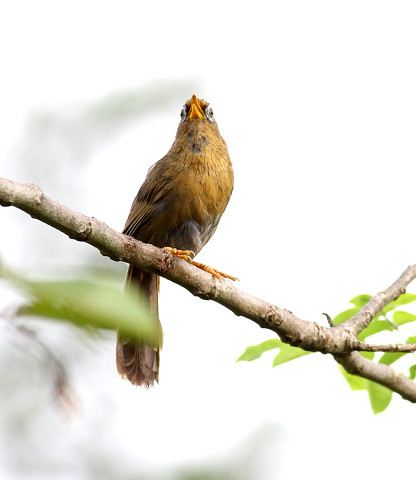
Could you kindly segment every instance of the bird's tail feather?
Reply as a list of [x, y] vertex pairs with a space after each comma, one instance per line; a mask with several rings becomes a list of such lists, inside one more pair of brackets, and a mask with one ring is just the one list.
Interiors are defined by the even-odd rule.
[[[116, 356], [117, 370], [122, 377], [128, 379], [133, 385], [143, 385], [147, 387], [152, 386], [156, 380], [158, 383], [159, 367], [159, 347], [144, 344], [119, 333], [117, 339]], [[148, 300], [152, 316], [153, 316], [160, 326], [158, 314], [158, 304], [159, 276], [140, 269], [136, 267], [130, 266], [126, 278], [126, 290], [133, 289], [139, 289]]]

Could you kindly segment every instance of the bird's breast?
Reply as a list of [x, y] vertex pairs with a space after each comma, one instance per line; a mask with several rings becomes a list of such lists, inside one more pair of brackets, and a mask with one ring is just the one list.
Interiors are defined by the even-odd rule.
[[170, 190], [170, 202], [176, 203], [175, 208], [182, 220], [190, 218], [198, 222], [206, 222], [208, 217], [212, 217], [222, 214], [229, 200], [233, 187], [233, 175], [231, 163], [218, 159], [213, 156], [209, 157], [198, 154], [189, 153], [185, 162], [176, 170], [172, 176], [172, 187]]
[[224, 175], [218, 171], [209, 170], [200, 165], [195, 165], [187, 171], [177, 173], [174, 182], [179, 188], [173, 188], [166, 200], [165, 207], [170, 218], [165, 224], [166, 232], [168, 236], [168, 244], [180, 249], [193, 250], [196, 254], [205, 245], [215, 231], [220, 218], [225, 209], [230, 197], [232, 189], [232, 182], [229, 175]]

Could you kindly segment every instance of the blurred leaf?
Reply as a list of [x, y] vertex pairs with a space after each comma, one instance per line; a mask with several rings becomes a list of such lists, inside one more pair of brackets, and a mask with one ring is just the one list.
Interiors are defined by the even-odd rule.
[[393, 310], [398, 307], [407, 304], [414, 302], [416, 299], [416, 295], [414, 294], [406, 293], [401, 295], [398, 299], [389, 303], [383, 310], [386, 313]]
[[407, 339], [407, 343], [412, 344], [416, 343], [416, 336], [409, 336]]
[[342, 312], [335, 316], [334, 320], [333, 318], [333, 324], [338, 325], [345, 322], [355, 315], [355, 314], [359, 312], [360, 308], [359, 307], [355, 307], [350, 309], [349, 309]]
[[414, 365], [412, 365], [409, 369], [409, 378], [413, 380], [416, 378], [416, 364]]
[[408, 353], [409, 352], [386, 352], [380, 357], [379, 362], [379, 363], [387, 365], [390, 365]]
[[360, 351], [359, 353], [365, 358], [370, 359], [368, 360], [372, 360], [374, 358], [375, 354], [374, 352]]
[[35, 315], [53, 319], [65, 320], [81, 327], [92, 327], [115, 330], [118, 328], [121, 332], [152, 344], [158, 344], [158, 325], [152, 317], [146, 302], [141, 296], [122, 291], [112, 286], [96, 282], [83, 280], [65, 281], [53, 281], [39, 282], [25, 280], [23, 285], [29, 294], [29, 299], [27, 304], [20, 308], [18, 314], [23, 315]]
[[369, 380], [366, 380], [366, 388], [368, 392], [370, 403], [374, 414], [380, 413], [386, 409], [390, 403], [392, 399], [393, 392], [389, 389], [379, 384]]
[[282, 343], [282, 344], [279, 348], [279, 352], [274, 359], [272, 366], [274, 367], [297, 358], [299, 358], [309, 354], [313, 352], [306, 351], [300, 348], [291, 346], [287, 344]]
[[387, 321], [386, 320], [382, 320], [374, 319], [367, 328], [364, 329], [358, 336], [358, 340], [363, 341], [368, 337], [377, 333], [387, 330], [392, 331], [393, 329], [392, 325]]
[[351, 390], [355, 391], [362, 390], [366, 389], [366, 382], [364, 378], [348, 373], [342, 366], [338, 364], [339, 369], [344, 377], [347, 381], [351, 389]]
[[362, 295], [358, 295], [349, 301], [351, 303], [356, 307], [361, 308], [368, 303], [372, 296], [367, 294], [360, 294]]
[[51, 281], [38, 281], [30, 280], [0, 264], [0, 276], [18, 287], [28, 300], [18, 310], [18, 315], [35, 315], [51, 319], [68, 321], [80, 327], [99, 328], [115, 330], [119, 329], [122, 333], [154, 345], [159, 345], [159, 325], [152, 316], [146, 300], [139, 293], [125, 292], [114, 286], [98, 281], [87, 280]]
[[235, 362], [242, 361], [251, 361], [261, 357], [264, 352], [280, 347], [283, 343], [279, 338], [274, 338], [265, 341], [259, 344], [247, 347], [245, 351]]
[[393, 320], [398, 326], [415, 321], [416, 319], [416, 315], [406, 312], [402, 311], [398, 311], [393, 313]]

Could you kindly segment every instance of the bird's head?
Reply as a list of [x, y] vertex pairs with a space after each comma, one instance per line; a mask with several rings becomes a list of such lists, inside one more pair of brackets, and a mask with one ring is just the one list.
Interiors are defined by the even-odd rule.
[[214, 114], [212, 108], [206, 101], [202, 99], [198, 99], [194, 93], [191, 99], [187, 101], [184, 105], [181, 110], [181, 123], [190, 122], [193, 120], [207, 121], [211, 123], [215, 122]]
[[198, 99], [195, 94], [182, 107], [180, 115], [181, 119], [178, 128], [176, 137], [176, 141], [184, 145], [195, 154], [202, 153], [206, 148], [225, 144], [221, 136], [215, 119], [213, 110], [209, 103], [202, 99]]

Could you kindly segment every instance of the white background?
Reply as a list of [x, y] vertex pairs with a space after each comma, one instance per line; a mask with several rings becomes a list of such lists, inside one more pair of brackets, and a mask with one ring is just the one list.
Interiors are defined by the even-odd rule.
[[[0, 8], [1, 89], [0, 94], [0, 174], [18, 181], [37, 183], [52, 197], [121, 231], [134, 197], [150, 165], [163, 156], [173, 142], [181, 106], [193, 93], [211, 103], [221, 132], [228, 145], [235, 172], [235, 192], [214, 237], [197, 258], [240, 278], [239, 288], [288, 309], [303, 319], [324, 323], [323, 311], [333, 316], [348, 307], [348, 300], [359, 293], [374, 293], [388, 287], [415, 258], [416, 7], [413, 1], [367, 1], [193, 2], [82, 1], [65, 2], [47, 1], [16, 1]], [[149, 390], [134, 388], [117, 377], [114, 362], [114, 335], [101, 341], [83, 339], [74, 331], [39, 324], [51, 346], [66, 361], [81, 408], [70, 420], [64, 418], [51, 400], [44, 375], [35, 360], [1, 340], [4, 385], [0, 463], [0, 478], [143, 478], [184, 478], [191, 469], [203, 478], [201, 465], [217, 472], [212, 478], [285, 479], [407, 476], [414, 472], [414, 407], [396, 396], [386, 412], [373, 417], [365, 392], [351, 393], [331, 358], [316, 354], [272, 370], [273, 353], [253, 363], [233, 363], [246, 347], [273, 336], [215, 304], [196, 299], [177, 286], [162, 281], [160, 312], [165, 334], [159, 387]], [[9, 266], [33, 273], [61, 272], [67, 267], [97, 261], [108, 266], [90, 246], [78, 245], [14, 209], [0, 210], [0, 256]], [[132, 91], [149, 98], [149, 106], [135, 108], [131, 116], [97, 108], [116, 98], [127, 98]], [[13, 295], [2, 289], [1, 307], [9, 304]]]

